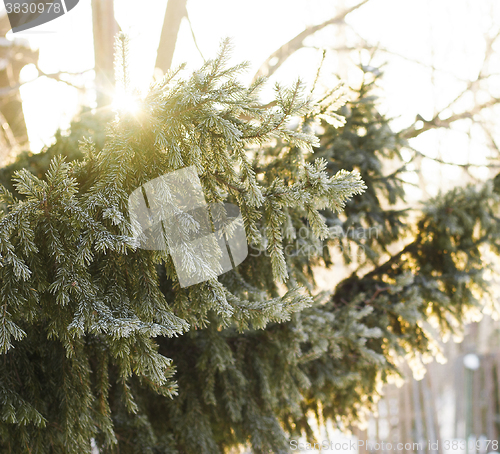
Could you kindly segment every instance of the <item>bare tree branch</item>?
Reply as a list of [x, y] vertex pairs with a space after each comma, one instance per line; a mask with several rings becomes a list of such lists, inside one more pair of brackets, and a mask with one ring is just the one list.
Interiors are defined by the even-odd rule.
[[[271, 76], [291, 55], [302, 47], [303, 47], [303, 41], [309, 36], [330, 25], [342, 23], [347, 15], [356, 10], [368, 2], [370, 0], [364, 0], [356, 5], [343, 11], [336, 16], [320, 24], [308, 27], [303, 31], [271, 54], [261, 66], [255, 75], [254, 80], [261, 76]], [[272, 65], [270, 63], [276, 60], [276, 63]]]
[[190, 20], [189, 14], [186, 10], [186, 14], [185, 16], [189, 25], [191, 33], [195, 46], [203, 60], [204, 61], [206, 61], [200, 48], [197, 41], [192, 24]]
[[451, 162], [442, 160], [442, 159], [429, 156], [412, 147], [408, 147], [412, 150], [418, 155], [423, 158], [432, 160], [441, 164], [460, 167], [467, 169], [471, 167], [479, 167], [496, 168], [500, 168], [500, 164], [490, 163], [479, 164], [471, 163], [466, 163], [464, 164]]
[[39, 71], [40, 77], [46, 77], [55, 80], [59, 82], [62, 82], [70, 86], [79, 90], [85, 89], [84, 88], [84, 87], [74, 84], [71, 82], [67, 80], [61, 78], [61, 76], [67, 75], [70, 76], [78, 76], [86, 73], [87, 72], [91, 71], [93, 69], [89, 69], [81, 72], [72, 73], [74, 72], [67, 72], [61, 71], [54, 73], [47, 73], [43, 72], [37, 65], [37, 70]]
[[[417, 115], [415, 123], [405, 130], [402, 131], [401, 136], [406, 139], [411, 139], [429, 130], [439, 128], [450, 128], [452, 123], [464, 119], [473, 119], [474, 116], [478, 114], [484, 109], [500, 104], [500, 98], [493, 97], [487, 102], [476, 105], [473, 109], [463, 112], [454, 114], [445, 119], [439, 118], [440, 112], [434, 118], [429, 121], [426, 120], [419, 115]], [[423, 128], [417, 128], [416, 126], [419, 120], [423, 122]]]
[[[478, 104], [472, 109], [464, 112], [454, 114], [442, 120], [440, 116], [444, 111], [449, 109], [461, 99], [466, 94], [475, 88], [482, 81], [494, 74], [485, 74], [489, 61], [494, 51], [493, 46], [496, 41], [500, 36], [500, 32], [497, 32], [496, 34], [486, 39], [486, 45], [484, 58], [476, 79], [468, 81], [465, 89], [449, 102], [450, 103], [446, 106], [429, 121], [426, 120], [419, 115], [416, 118], [415, 123], [402, 132], [402, 137], [408, 139], [413, 138], [431, 129], [440, 128], [449, 128], [453, 122], [467, 118], [472, 119], [484, 109], [491, 107], [500, 103], [500, 98], [493, 97], [486, 102]], [[418, 121], [423, 121], [423, 127], [419, 128], [415, 127]]]
[[[79, 90], [83, 90], [84, 87], [74, 84], [71, 82], [60, 77], [65, 75], [72, 76], [76, 76], [84, 74], [93, 70], [89, 69], [81, 72], [67, 72], [61, 71], [54, 73], [46, 73], [43, 71], [35, 64], [36, 67], [39, 73], [39, 77], [46, 77], [66, 84], [70, 86]], [[33, 82], [39, 78], [24, 82], [8, 87], [4, 88], [0, 88], [0, 99], [13, 93], [17, 91], [22, 86]]]

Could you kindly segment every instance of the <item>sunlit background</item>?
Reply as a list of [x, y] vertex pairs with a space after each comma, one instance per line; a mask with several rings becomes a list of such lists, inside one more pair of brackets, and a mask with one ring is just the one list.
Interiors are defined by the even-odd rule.
[[[491, 177], [500, 170], [486, 166], [491, 158], [499, 158], [496, 144], [500, 143], [500, 112], [498, 106], [476, 112], [474, 107], [500, 97], [500, 42], [494, 40], [500, 29], [500, 2], [496, 0], [372, 0], [347, 16], [346, 25], [327, 27], [306, 39], [305, 46], [288, 59], [274, 74], [268, 84], [270, 91], [275, 80], [290, 84], [299, 77], [310, 83], [315, 78], [324, 48], [327, 52], [319, 85], [325, 89], [335, 73], [351, 86], [359, 84], [361, 72], [357, 67], [359, 63], [376, 67], [384, 65], [380, 94], [381, 111], [393, 118], [393, 127], [398, 130], [414, 125], [419, 128], [438, 115], [441, 120], [470, 110], [475, 122], [466, 116], [449, 127], [431, 130], [411, 140], [410, 145], [427, 157], [409, 164], [409, 170], [420, 168], [421, 172], [406, 173], [410, 206], [466, 180], [474, 182]], [[186, 61], [192, 70], [215, 55], [223, 37], [231, 37], [234, 47], [233, 62], [248, 61], [251, 66], [242, 79], [249, 82], [270, 54], [310, 25], [321, 23], [356, 2], [345, 0], [255, 0], [251, 1], [211, 0], [189, 0], [187, 6], [190, 22], [183, 18], [173, 61], [174, 66]], [[39, 68], [45, 73], [73, 73], [66, 76], [69, 84], [41, 76], [34, 65], [27, 65], [21, 72], [21, 93], [31, 149], [35, 153], [54, 143], [54, 134], [59, 129], [65, 130], [83, 105], [96, 109], [96, 94], [94, 88], [94, 49], [90, 0], [81, 0], [77, 7], [62, 17], [32, 30], [7, 37], [26, 40], [32, 48], [39, 49]], [[155, 63], [167, 0], [116, 0], [115, 15], [120, 28], [131, 37], [131, 75], [133, 85], [144, 95], [155, 74]], [[371, 419], [369, 429], [378, 436], [386, 429], [377, 421], [384, 420], [389, 428], [391, 402], [389, 397], [380, 409], [381, 419]], [[447, 401], [448, 395], [443, 391], [439, 410], [444, 434], [452, 431], [446, 421], [455, 410]], [[134, 99], [116, 95], [116, 106], [134, 108]], [[447, 165], [442, 162], [462, 165]]]
[[[296, 52], [271, 78], [288, 83], [300, 77], [310, 82], [316, 73], [323, 47], [328, 50], [323, 72], [331, 80], [331, 74], [339, 74], [348, 84], [355, 85], [361, 76], [352, 63], [369, 62], [369, 50], [344, 51], [345, 47], [357, 47], [361, 42], [380, 48], [371, 64], [380, 65], [385, 62], [383, 83], [382, 109], [394, 118], [395, 129], [413, 124], [417, 114], [428, 120], [442, 110], [471, 82], [477, 78], [483, 61], [487, 37], [495, 33], [500, 22], [500, 3], [493, 1], [450, 0], [430, 1], [373, 0], [349, 15], [345, 27], [328, 27], [307, 39], [306, 47]], [[247, 76], [248, 81], [270, 53], [299, 33], [307, 26], [322, 22], [352, 3], [339, 1], [317, 0], [305, 2], [293, 0], [238, 2], [226, 0], [189, 0], [188, 6], [191, 28], [186, 18], [182, 22], [174, 58], [174, 65], [187, 61], [192, 69], [199, 66], [203, 59], [215, 56], [221, 39], [227, 36], [234, 40], [234, 62], [245, 60], [251, 63]], [[75, 9], [57, 20], [15, 36], [28, 41], [31, 46], [40, 50], [39, 68], [46, 73], [65, 72], [82, 74], [70, 77], [73, 83], [88, 90], [82, 91], [58, 81], [37, 77], [38, 73], [34, 65], [25, 66], [21, 75], [23, 84], [21, 91], [31, 148], [34, 153], [51, 144], [57, 128], [66, 129], [82, 104], [95, 107], [93, 60], [92, 13], [89, 1], [82, 1]], [[137, 1], [121, 0], [115, 2], [115, 15], [120, 26], [131, 38], [131, 72], [133, 84], [144, 93], [153, 78], [157, 48], [167, 1], [147, 0]], [[426, 155], [456, 163], [484, 164], [490, 155], [490, 139], [477, 127], [466, 120], [453, 125], [452, 130], [430, 131], [414, 140], [412, 145]], [[423, 160], [424, 174], [433, 176], [425, 187], [417, 190], [416, 199], [421, 191], [432, 196], [449, 181], [460, 177], [462, 169], [450, 166], [444, 167], [430, 160]], [[477, 97], [500, 96], [500, 65], [497, 53], [489, 61], [487, 71], [491, 76], [487, 85], [488, 93], [472, 91], [443, 115], [465, 108]], [[487, 167], [475, 167], [468, 170], [479, 179], [490, 175]], [[495, 115], [492, 111], [484, 121], [494, 121]], [[195, 34], [199, 50], [192, 39]], [[418, 183], [415, 174], [412, 181]]]

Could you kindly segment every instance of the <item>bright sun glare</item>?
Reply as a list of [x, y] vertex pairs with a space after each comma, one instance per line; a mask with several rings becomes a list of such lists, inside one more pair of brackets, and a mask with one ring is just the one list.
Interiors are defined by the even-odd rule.
[[134, 96], [129, 93], [121, 92], [117, 92], [114, 97], [112, 105], [114, 109], [123, 112], [127, 112], [132, 114], [136, 114], [139, 110], [140, 107], [139, 100]]

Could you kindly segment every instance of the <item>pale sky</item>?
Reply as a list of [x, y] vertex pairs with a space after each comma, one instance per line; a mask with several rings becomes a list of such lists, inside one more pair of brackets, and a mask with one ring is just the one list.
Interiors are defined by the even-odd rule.
[[[396, 118], [394, 124], [397, 129], [413, 122], [417, 113], [429, 120], [437, 110], [448, 104], [465, 86], [466, 80], [476, 77], [484, 52], [484, 34], [500, 24], [500, 3], [493, 0], [373, 0], [349, 16], [349, 26], [342, 38], [334, 27], [328, 27], [306, 41], [309, 48], [299, 51], [278, 70], [269, 85], [276, 79], [289, 84], [298, 77], [310, 80], [316, 73], [320, 52], [312, 47], [337, 46], [344, 38], [349, 44], [358, 34], [364, 39], [403, 57], [380, 53], [375, 64], [387, 61], [381, 97], [383, 111]], [[246, 77], [248, 81], [268, 55], [309, 25], [319, 23], [335, 15], [337, 11], [356, 2], [324, 0], [258, 0], [246, 1], [224, 0], [188, 0], [188, 13], [204, 58], [215, 56], [220, 40], [227, 36], [234, 40], [234, 63], [244, 60], [251, 61], [252, 68]], [[16, 34], [16, 38], [27, 39], [32, 47], [40, 49], [40, 68], [47, 73], [60, 71], [79, 72], [93, 68], [93, 50], [90, 0], [80, 0], [79, 4], [65, 16], [26, 32]], [[32, 150], [36, 152], [53, 142], [53, 136], [58, 127], [67, 128], [81, 103], [93, 105], [94, 99], [92, 88], [93, 72], [89, 71], [74, 82], [86, 84], [91, 90], [83, 97], [73, 88], [59, 82], [42, 78], [24, 85], [21, 90]], [[152, 77], [157, 48], [166, 5], [166, 0], [115, 0], [116, 18], [121, 27], [132, 39], [131, 66], [133, 80], [138, 89], [146, 90]], [[429, 156], [438, 156], [447, 161], [483, 163], [488, 152], [481, 134], [477, 133], [471, 142], [463, 132], [427, 132], [412, 144]], [[187, 60], [190, 68], [197, 68], [203, 60], [194, 45], [188, 23], [184, 20], [181, 27], [178, 47], [174, 56], [174, 65]], [[345, 54], [339, 60], [337, 52], [329, 52], [323, 73], [323, 85], [331, 83], [333, 73], [341, 74], [348, 84], [355, 85], [360, 72], [345, 69], [345, 59], [357, 58], [357, 53]], [[444, 176], [433, 161], [424, 161], [425, 172], [433, 172], [444, 179], [452, 181], [460, 176], [460, 170], [447, 166]], [[25, 68], [22, 75], [27, 81], [37, 75], [33, 68]], [[430, 183], [429, 190], [432, 196], [441, 184]], [[497, 79], [489, 88], [500, 92], [500, 83]], [[500, 63], [496, 55], [492, 60], [492, 67], [500, 69]], [[487, 177], [487, 168], [474, 170], [480, 176]], [[428, 65], [438, 69], [432, 73]]]

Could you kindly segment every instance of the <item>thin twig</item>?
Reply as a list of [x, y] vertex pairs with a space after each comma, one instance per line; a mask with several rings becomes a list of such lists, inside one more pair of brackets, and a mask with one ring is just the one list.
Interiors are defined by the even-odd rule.
[[443, 160], [438, 158], [431, 157], [411, 147], [408, 148], [410, 148], [416, 153], [424, 158], [428, 159], [433, 160], [441, 164], [466, 168], [473, 167], [481, 167], [496, 168], [500, 168], [500, 164], [491, 164], [487, 163], [483, 164], [478, 164], [470, 163], [464, 164], [449, 162]]
[[62, 82], [70, 86], [79, 90], [82, 90], [84, 87], [79, 86], [61, 78], [62, 75], [66, 75], [73, 76], [82, 75], [92, 70], [89, 69], [82, 72], [78, 73], [65, 72], [61, 71], [54, 73], [46, 73], [39, 68], [39, 67], [35, 65], [40, 75], [36, 79], [24, 82], [8, 87], [0, 89], [0, 97], [8, 96], [18, 91], [20, 88], [22, 86], [33, 82], [41, 77], [46, 77], [57, 81]]
[[198, 51], [204, 62], [206, 61], [201, 50], [198, 45], [194, 30], [188, 13], [187, 10], [185, 16], [188, 22], [193, 40], [194, 43], [196, 48]]

